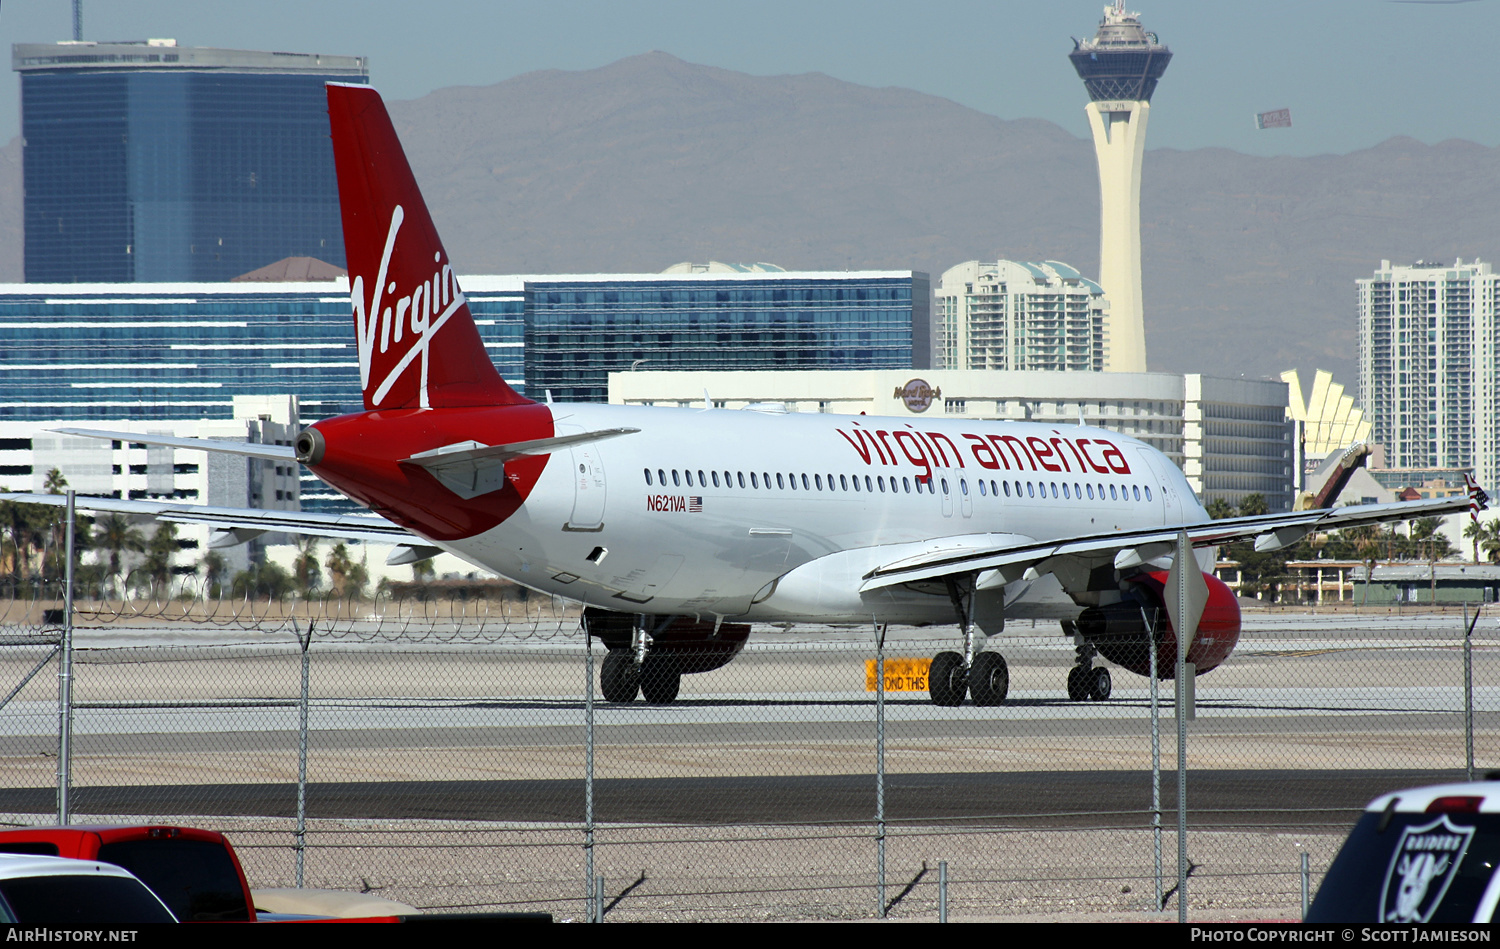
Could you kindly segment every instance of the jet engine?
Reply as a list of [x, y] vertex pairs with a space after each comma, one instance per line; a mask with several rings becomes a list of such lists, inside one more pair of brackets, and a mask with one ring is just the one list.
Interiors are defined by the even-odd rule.
[[[1149, 622], [1154, 622], [1156, 633], [1158, 676], [1163, 679], [1174, 678], [1178, 641], [1166, 608], [1165, 589], [1168, 571], [1154, 571], [1127, 578], [1131, 587], [1124, 599], [1113, 604], [1085, 609], [1076, 622], [1077, 630], [1111, 662], [1143, 676], [1150, 673]], [[1187, 657], [1199, 675], [1216, 668], [1230, 655], [1238, 641], [1241, 627], [1239, 606], [1234, 593], [1213, 575], [1204, 574], [1209, 598]]]

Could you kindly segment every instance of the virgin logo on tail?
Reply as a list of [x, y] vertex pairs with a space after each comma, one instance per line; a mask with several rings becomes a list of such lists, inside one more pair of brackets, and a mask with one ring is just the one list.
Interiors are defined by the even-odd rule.
[[432, 276], [398, 298], [397, 282], [387, 280], [399, 230], [404, 219], [404, 208], [398, 204], [393, 210], [377, 276], [367, 302], [365, 295], [364, 275], [355, 276], [351, 289], [356, 327], [362, 390], [370, 392], [372, 366], [376, 352], [385, 354], [393, 347], [405, 350], [392, 366], [386, 359], [379, 360], [386, 372], [370, 396], [371, 407], [378, 408], [405, 371], [420, 359], [419, 407], [429, 408], [428, 377], [432, 337], [466, 303], [450, 264], [442, 262], [442, 250], [435, 251]]

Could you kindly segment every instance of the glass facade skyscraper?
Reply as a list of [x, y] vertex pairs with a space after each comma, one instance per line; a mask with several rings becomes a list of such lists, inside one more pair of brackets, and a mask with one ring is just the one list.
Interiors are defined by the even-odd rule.
[[343, 267], [344, 249], [324, 90], [326, 81], [365, 82], [369, 76], [365, 58], [175, 47], [172, 40], [140, 43], [16, 44], [12, 66], [21, 74], [25, 196], [25, 273], [27, 282], [171, 282], [224, 281], [291, 256], [312, 257]]
[[[347, 281], [326, 283], [248, 284], [165, 284], [146, 288], [90, 285], [0, 285], [0, 421], [93, 420], [127, 417], [167, 421], [229, 418], [234, 395], [298, 395], [304, 423], [363, 409]], [[489, 354], [508, 383], [522, 389], [523, 291], [518, 278], [470, 277], [466, 295]]]
[[[297, 397], [298, 425], [363, 408], [347, 280], [322, 283], [17, 284], [0, 287], [0, 485], [34, 476], [34, 449], [49, 429], [70, 425], [111, 428], [121, 423], [191, 434], [192, 423], [234, 420], [236, 397]], [[926, 342], [929, 292], [926, 275], [909, 271], [861, 273], [560, 276], [556, 277], [464, 276], [459, 278], [488, 354], [508, 384], [541, 400], [548, 388], [557, 401], [607, 400], [607, 372], [646, 358], [648, 369], [912, 368], [914, 338]], [[354, 510], [354, 505], [305, 474], [300, 497], [304, 510]]]
[[559, 401], [607, 402], [609, 373], [641, 365], [652, 370], [759, 370], [925, 368], [927, 364], [930, 298], [929, 277], [922, 272], [866, 272], [622, 275], [533, 279], [526, 281], [526, 379], [533, 394], [548, 391]]

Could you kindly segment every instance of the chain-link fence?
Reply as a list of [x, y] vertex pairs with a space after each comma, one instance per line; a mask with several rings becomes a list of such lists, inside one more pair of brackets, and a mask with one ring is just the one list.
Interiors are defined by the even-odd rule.
[[[374, 892], [424, 908], [538, 910], [578, 919], [796, 919], [901, 916], [1003, 916], [1069, 912], [1177, 913], [1176, 731], [1169, 680], [1160, 688], [1159, 805], [1153, 806], [1153, 707], [1147, 681], [1116, 667], [1109, 701], [1069, 701], [1065, 680], [1075, 649], [1056, 623], [1015, 621], [984, 646], [1007, 660], [1011, 691], [999, 707], [933, 706], [921, 677], [927, 659], [959, 645], [956, 629], [755, 628], [741, 655], [721, 669], [682, 677], [679, 697], [667, 704], [607, 702], [599, 690], [606, 649], [586, 642], [577, 607], [545, 599], [379, 597], [364, 601], [222, 598], [180, 583], [165, 593], [122, 580], [75, 593], [71, 709], [60, 708], [61, 584], [29, 580], [0, 589], [0, 820], [20, 825], [57, 821], [61, 734], [69, 731], [68, 806], [74, 822], [170, 821], [228, 831], [256, 888], [297, 884]], [[1188, 907], [1223, 919], [1241, 911], [1295, 918], [1300, 911], [1304, 854], [1313, 890], [1364, 802], [1389, 789], [1461, 778], [1500, 759], [1500, 662], [1494, 617], [1484, 617], [1467, 640], [1465, 612], [1247, 611], [1239, 649], [1225, 665], [1197, 679], [1197, 710], [1187, 734]]]

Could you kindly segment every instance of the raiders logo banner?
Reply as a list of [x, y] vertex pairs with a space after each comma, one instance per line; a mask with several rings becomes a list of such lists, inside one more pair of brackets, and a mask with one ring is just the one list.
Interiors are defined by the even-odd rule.
[[1422, 827], [1408, 827], [1404, 829], [1391, 858], [1381, 893], [1380, 920], [1389, 923], [1426, 923], [1440, 903], [1454, 878], [1474, 833], [1474, 827], [1457, 827], [1444, 815]]

